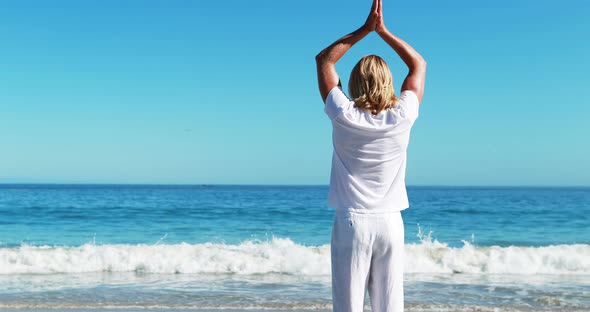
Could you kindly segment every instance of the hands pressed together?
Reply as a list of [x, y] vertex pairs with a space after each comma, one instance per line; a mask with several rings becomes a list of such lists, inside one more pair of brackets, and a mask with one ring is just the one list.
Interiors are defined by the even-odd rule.
[[386, 30], [383, 19], [382, 0], [374, 0], [372, 5], [371, 10], [364, 25], [363, 26], [366, 30], [371, 31], [375, 31], [380, 34]]

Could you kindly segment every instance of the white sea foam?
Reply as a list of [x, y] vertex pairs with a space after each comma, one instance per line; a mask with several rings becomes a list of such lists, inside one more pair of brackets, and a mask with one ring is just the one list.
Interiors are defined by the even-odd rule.
[[[285, 238], [274, 238], [265, 242], [247, 241], [237, 245], [217, 244], [213, 243], [193, 244], [188, 243], [143, 245], [109, 244], [102, 245], [86, 244], [77, 247], [57, 246], [33, 246], [25, 245], [13, 248], [0, 248], [0, 274], [53, 273], [114, 272], [177, 273], [232, 274], [260, 274], [275, 273], [307, 276], [330, 275], [330, 246], [303, 246]], [[541, 247], [501, 247], [497, 246], [485, 247], [477, 247], [467, 242], [459, 249], [426, 237], [419, 244], [406, 244], [406, 256], [405, 269], [406, 273], [468, 273], [491, 274], [547, 274], [554, 275], [563, 274], [590, 275], [590, 245], [584, 244], [547, 246]]]

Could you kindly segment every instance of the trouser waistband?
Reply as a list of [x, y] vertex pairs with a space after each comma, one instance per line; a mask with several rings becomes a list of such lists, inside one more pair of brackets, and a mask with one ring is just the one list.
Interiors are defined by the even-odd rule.
[[367, 209], [363, 210], [343, 209], [336, 209], [336, 213], [334, 214], [341, 216], [362, 215], [370, 216], [375, 215], [375, 216], [392, 215], [401, 214], [401, 211], [372, 211]]

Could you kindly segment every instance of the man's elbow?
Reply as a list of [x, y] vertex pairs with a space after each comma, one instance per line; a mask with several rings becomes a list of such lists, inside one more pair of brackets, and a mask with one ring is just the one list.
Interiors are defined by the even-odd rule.
[[419, 71], [426, 71], [427, 64], [426, 60], [422, 57], [420, 56], [415, 62], [414, 68]]
[[322, 51], [316, 55], [315, 59], [317, 64], [319, 65], [322, 64], [334, 64], [334, 63], [329, 53], [328, 53], [324, 50]]
[[316, 63], [318, 63], [319, 64], [324, 62], [326, 58], [324, 51], [322, 51], [316, 55], [315, 58]]

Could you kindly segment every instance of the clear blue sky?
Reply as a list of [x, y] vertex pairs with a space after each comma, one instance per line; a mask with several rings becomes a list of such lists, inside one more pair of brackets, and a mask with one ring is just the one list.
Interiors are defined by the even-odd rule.
[[[363, 24], [371, 1], [260, 1], [123, 1], [1, 1], [0, 7], [0, 183], [143, 183], [328, 184], [331, 155], [331, 128], [316, 86], [314, 55], [327, 45]], [[499, 0], [495, 1], [452, 0], [384, 1], [386, 25], [422, 53], [429, 63], [424, 101], [411, 138], [407, 183], [413, 185], [590, 185], [590, 104], [588, 92], [590, 67], [590, 2], [586, 0], [550, 1]], [[337, 67], [345, 85], [351, 68], [360, 56], [373, 53], [383, 56], [392, 67], [397, 90], [407, 71], [396, 55], [375, 35], [371, 35], [350, 50]]]

